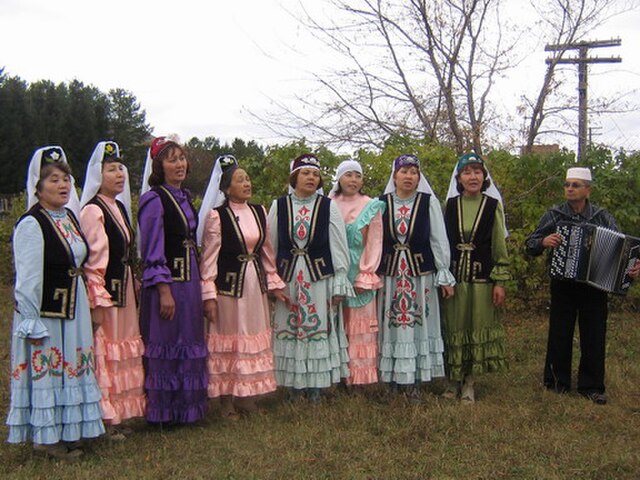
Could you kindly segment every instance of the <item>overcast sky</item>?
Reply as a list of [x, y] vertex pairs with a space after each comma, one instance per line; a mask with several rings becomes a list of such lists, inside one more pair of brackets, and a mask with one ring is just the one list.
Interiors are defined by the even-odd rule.
[[[263, 114], [273, 109], [269, 98], [283, 101], [310, 88], [308, 71], [319, 71], [331, 62], [331, 58], [309, 43], [308, 36], [289, 12], [298, 8], [298, 0], [196, 0], [164, 1], [113, 0], [100, 2], [87, 0], [0, 0], [0, 64], [9, 75], [16, 75], [30, 82], [43, 79], [59, 82], [77, 79], [106, 91], [117, 86], [131, 91], [146, 109], [148, 122], [154, 127], [154, 134], [178, 133], [182, 139], [212, 135], [227, 141], [237, 137], [265, 144], [283, 141], [255, 123], [248, 111]], [[640, 106], [640, 92], [636, 87], [640, 82], [640, 11], [617, 18], [593, 33], [592, 39], [622, 38], [622, 47], [603, 49], [597, 53], [601, 56], [622, 55], [623, 64], [596, 65], [590, 69], [590, 96], [624, 92]], [[544, 73], [544, 52], [540, 50], [528, 57], [500, 86], [505, 111], [512, 111], [524, 91], [535, 91]], [[591, 120], [598, 138], [616, 146], [640, 150], [637, 126], [640, 122], [640, 113], [634, 112]], [[510, 7], [519, 2], [526, 6], [529, 0], [509, 0]], [[565, 139], [566, 145], [574, 149], [572, 139]]]

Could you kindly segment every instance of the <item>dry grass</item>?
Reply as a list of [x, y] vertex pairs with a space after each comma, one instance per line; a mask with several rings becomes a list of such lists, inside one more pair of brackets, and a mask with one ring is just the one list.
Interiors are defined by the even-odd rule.
[[[241, 478], [470, 479], [635, 479], [640, 477], [640, 332], [635, 314], [611, 314], [609, 328], [607, 385], [610, 401], [607, 406], [596, 406], [573, 394], [560, 396], [543, 390], [540, 379], [546, 332], [544, 311], [508, 316], [507, 326], [510, 372], [483, 377], [477, 387], [478, 402], [471, 407], [444, 400], [437, 395], [444, 388], [439, 381], [425, 387], [425, 404], [412, 408], [399, 397], [388, 398], [385, 388], [375, 387], [366, 395], [351, 395], [333, 390], [320, 406], [313, 407], [305, 402], [290, 404], [277, 395], [265, 401], [266, 413], [231, 422], [220, 421], [215, 404], [206, 420], [197, 425], [164, 430], [149, 427], [142, 421], [135, 423], [136, 431], [125, 443], [111, 443], [102, 438], [89, 444], [87, 456], [73, 465], [35, 457], [29, 447], [4, 444], [0, 449], [0, 477], [5, 478], [32, 478], [97, 479], [111, 478], [152, 479], [185, 478]], [[5, 340], [1, 365], [8, 379], [9, 357], [10, 289], [0, 286], [2, 299], [0, 332]], [[0, 384], [0, 405], [5, 413], [8, 402], [8, 380]], [[6, 438], [6, 426], [0, 426], [0, 436]]]

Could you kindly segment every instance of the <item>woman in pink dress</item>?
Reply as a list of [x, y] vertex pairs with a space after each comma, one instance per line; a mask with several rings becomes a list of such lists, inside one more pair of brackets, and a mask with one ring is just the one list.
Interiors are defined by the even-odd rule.
[[124, 420], [145, 415], [145, 398], [143, 388], [144, 377], [142, 361], [144, 347], [139, 330], [132, 264], [135, 253], [134, 235], [130, 222], [130, 196], [127, 170], [120, 159], [118, 145], [111, 141], [98, 143], [89, 162], [81, 202], [80, 223], [89, 245], [90, 253], [84, 269], [86, 275], [92, 320], [94, 327], [94, 344], [96, 360], [96, 375], [102, 394], [101, 405], [104, 422], [112, 439], [122, 440], [129, 429], [120, 425]]
[[337, 205], [345, 222], [350, 255], [350, 267], [348, 278], [353, 285], [357, 295], [346, 299], [343, 308], [345, 331], [348, 339], [349, 367], [350, 374], [346, 381], [348, 385], [361, 385], [378, 383], [377, 364], [377, 341], [378, 323], [375, 298], [376, 290], [382, 287], [382, 281], [376, 273], [382, 254], [382, 219], [381, 214], [386, 205], [381, 201], [362, 194], [363, 181], [362, 166], [357, 162], [350, 159], [339, 164], [335, 176], [336, 180], [329, 195]]
[[248, 203], [252, 193], [251, 181], [247, 173], [238, 166], [234, 157], [226, 155], [217, 160], [200, 212], [202, 228], [198, 235], [202, 243], [201, 270], [204, 313], [209, 322], [208, 348], [209, 352], [208, 366], [209, 374], [208, 396], [212, 398], [221, 397], [223, 418], [235, 419], [238, 415], [237, 409], [249, 412], [257, 411], [256, 398], [276, 390], [273, 359], [269, 308], [267, 291], [283, 301], [288, 301], [283, 291], [285, 285], [276, 272], [273, 249], [269, 237], [264, 207]]

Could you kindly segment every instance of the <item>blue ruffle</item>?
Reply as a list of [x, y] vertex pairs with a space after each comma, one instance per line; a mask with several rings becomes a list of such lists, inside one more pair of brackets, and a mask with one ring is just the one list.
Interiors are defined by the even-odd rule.
[[50, 336], [47, 328], [41, 320], [40, 318], [24, 318], [16, 328], [15, 335], [19, 338], [41, 339]]

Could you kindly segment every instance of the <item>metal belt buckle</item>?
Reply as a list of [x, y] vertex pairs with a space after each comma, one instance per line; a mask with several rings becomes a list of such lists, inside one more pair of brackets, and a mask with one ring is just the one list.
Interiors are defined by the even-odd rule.
[[300, 248], [293, 248], [289, 251], [295, 256], [302, 256], [307, 254], [307, 253], [306, 249]]
[[394, 250], [399, 251], [407, 251], [410, 249], [408, 244], [397, 243], [393, 245]]
[[80, 267], [70, 267], [68, 271], [68, 275], [73, 278], [73, 277], [77, 277], [81, 275], [82, 273], [82, 268]]
[[246, 263], [250, 262], [255, 261], [256, 257], [256, 255], [254, 254], [239, 254], [237, 257], [237, 259], [241, 262], [246, 262]]
[[472, 243], [460, 243], [456, 245], [456, 249], [460, 251], [471, 251], [475, 250], [475, 245]]

